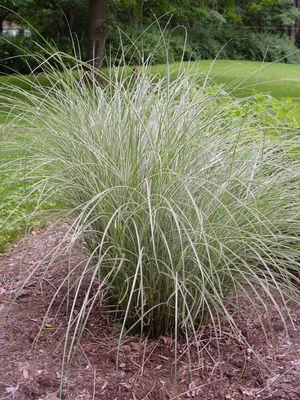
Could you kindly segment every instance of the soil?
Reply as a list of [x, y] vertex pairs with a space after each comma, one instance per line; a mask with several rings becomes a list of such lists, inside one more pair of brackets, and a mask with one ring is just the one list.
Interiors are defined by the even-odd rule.
[[[232, 301], [243, 311], [236, 317], [240, 330], [248, 341], [237, 340], [225, 323], [217, 341], [209, 324], [198, 333], [202, 349], [201, 357], [197, 358], [197, 352], [193, 343], [188, 350], [184, 342], [178, 344], [177, 376], [174, 361], [175, 344], [171, 337], [162, 337], [155, 340], [143, 339], [133, 336], [126, 337], [120, 351], [118, 367], [116, 361], [119, 330], [104, 313], [98, 309], [92, 314], [69, 369], [61, 378], [63, 340], [68, 320], [67, 305], [58, 297], [44, 322], [49, 303], [66, 274], [67, 268], [78, 262], [84, 251], [79, 242], [72, 254], [60, 254], [48, 270], [42, 268], [49, 260], [43, 257], [60, 243], [68, 230], [68, 224], [57, 224], [36, 232], [32, 231], [28, 238], [20, 240], [14, 245], [9, 254], [0, 258], [0, 313], [1, 317], [0, 336], [0, 399], [35, 400], [79, 399], [94, 400], [141, 400], [200, 399], [204, 400], [279, 399], [300, 400], [300, 306], [288, 305], [292, 318], [285, 327], [274, 306], [269, 315], [263, 307], [254, 307], [240, 295]], [[26, 286], [20, 292], [20, 285], [39, 261], [41, 266]], [[35, 339], [43, 326], [38, 342]], [[59, 310], [57, 304], [64, 304]]]

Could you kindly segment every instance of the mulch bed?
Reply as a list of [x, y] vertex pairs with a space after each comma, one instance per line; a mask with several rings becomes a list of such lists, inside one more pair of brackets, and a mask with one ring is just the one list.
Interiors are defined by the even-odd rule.
[[[74, 254], [61, 254], [43, 277], [42, 283], [38, 283], [39, 272], [19, 294], [16, 301], [12, 306], [12, 300], [31, 269], [62, 240], [68, 229], [68, 224], [57, 224], [36, 232], [31, 232], [29, 238], [21, 240], [14, 245], [9, 254], [0, 258], [0, 315], [1, 319], [0, 334], [0, 399], [29, 399], [52, 400], [62, 399], [109, 400], [141, 400], [200, 399], [204, 400], [279, 399], [300, 400], [300, 336], [297, 330], [300, 326], [300, 306], [289, 305], [293, 321], [288, 322], [288, 334], [275, 308], [269, 319], [263, 307], [255, 308], [243, 298], [236, 298], [243, 312], [237, 316], [239, 327], [247, 339], [247, 343], [237, 340], [225, 324], [218, 342], [212, 335], [213, 329], [208, 325], [198, 332], [203, 351], [199, 359], [194, 344], [188, 350], [184, 342], [178, 344], [177, 382], [175, 382], [174, 343], [171, 337], [162, 337], [155, 340], [145, 339], [141, 341], [135, 336], [126, 337], [120, 351], [118, 368], [116, 368], [116, 360], [119, 330], [99, 308], [92, 314], [71, 366], [66, 375], [61, 380], [63, 337], [68, 322], [67, 305], [62, 307], [57, 318], [53, 319], [55, 309], [61, 300], [57, 299], [37, 342], [35, 340], [41, 328], [49, 303], [69, 266], [78, 262], [82, 250], [80, 244]], [[265, 321], [266, 334], [260, 321]], [[63, 382], [63, 390], [59, 392], [60, 383]]]

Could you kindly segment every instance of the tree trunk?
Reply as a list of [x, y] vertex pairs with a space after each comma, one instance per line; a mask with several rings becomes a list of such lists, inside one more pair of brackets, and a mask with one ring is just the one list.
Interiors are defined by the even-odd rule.
[[103, 60], [104, 51], [105, 45], [106, 29], [107, 7], [107, 0], [89, 0], [89, 27], [88, 32], [87, 55], [87, 61], [97, 68], [100, 68]]
[[284, 28], [284, 32], [285, 36], [289, 37], [289, 28], [286, 26], [284, 26], [283, 30]]
[[[300, 30], [300, 18], [297, 18], [295, 26], [295, 35], [299, 34]], [[300, 0], [296, 0], [295, 2], [295, 6], [300, 12]]]

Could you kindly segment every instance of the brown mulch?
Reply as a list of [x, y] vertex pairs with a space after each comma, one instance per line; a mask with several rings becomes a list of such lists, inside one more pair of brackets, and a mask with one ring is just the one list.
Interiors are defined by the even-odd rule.
[[[177, 382], [175, 384], [174, 343], [171, 337], [162, 337], [155, 340], [145, 339], [140, 341], [138, 337], [127, 336], [121, 348], [118, 368], [116, 368], [116, 359], [119, 330], [99, 308], [92, 314], [71, 366], [66, 375], [61, 379], [62, 340], [68, 322], [67, 303], [58, 309], [63, 297], [57, 299], [47, 317], [46, 325], [42, 321], [50, 301], [69, 267], [78, 263], [82, 249], [79, 243], [75, 254], [60, 254], [40, 282], [42, 268], [22, 291], [18, 292], [19, 287], [34, 266], [62, 240], [68, 228], [66, 223], [31, 233], [29, 240], [21, 240], [13, 246], [10, 253], [0, 259], [0, 389], [0, 399], [29, 399], [52, 400], [62, 399], [111, 400], [129, 400], [200, 399], [204, 400], [279, 399], [300, 400], [300, 336], [297, 330], [300, 326], [300, 307], [295, 305], [289, 305], [293, 322], [288, 323], [288, 334], [277, 312], [273, 310], [270, 319], [263, 308], [256, 308], [241, 298], [236, 299], [243, 311], [237, 318], [240, 329], [246, 337], [247, 343], [237, 340], [225, 325], [217, 341], [212, 335], [213, 329], [208, 325], [198, 335], [203, 351], [199, 360], [194, 344], [188, 352], [185, 343], [178, 343], [179, 360], [177, 364]], [[35, 338], [43, 325], [38, 342]], [[18, 296], [13, 306], [12, 301], [17, 292]], [[54, 312], [59, 313], [54, 320]], [[58, 390], [62, 382], [62, 392]], [[263, 329], [261, 321], [265, 323]]]

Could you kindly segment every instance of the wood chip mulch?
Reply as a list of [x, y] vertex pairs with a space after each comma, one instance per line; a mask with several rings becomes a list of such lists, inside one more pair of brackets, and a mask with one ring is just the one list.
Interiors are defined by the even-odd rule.
[[[178, 344], [177, 382], [175, 382], [174, 363], [174, 342], [171, 337], [162, 337], [155, 340], [145, 339], [140, 341], [138, 337], [127, 336], [121, 348], [118, 369], [116, 364], [118, 329], [102, 311], [96, 308], [91, 317], [68, 372], [61, 378], [63, 339], [68, 320], [67, 301], [63, 303], [63, 291], [58, 297], [47, 317], [46, 325], [43, 320], [50, 301], [71, 265], [77, 263], [84, 251], [80, 243], [72, 254], [61, 254], [43, 277], [42, 266], [22, 291], [18, 292], [20, 285], [32, 270], [66, 235], [68, 224], [62, 222], [36, 232], [32, 231], [28, 238], [19, 240], [11, 249], [10, 254], [0, 257], [0, 399], [35, 400], [81, 399], [88, 400], [155, 400], [196, 399], [203, 400], [300, 399], [300, 306], [289, 304], [292, 321], [287, 322], [288, 334], [276, 310], [271, 308], [271, 319], [263, 308], [255, 308], [243, 298], [235, 299], [243, 311], [237, 318], [240, 330], [246, 336], [247, 344], [235, 339], [225, 324], [218, 342], [213, 338], [211, 326], [204, 327], [199, 334], [199, 342], [202, 346], [202, 353], [199, 359], [194, 344], [188, 350], [184, 342]], [[42, 326], [41, 334], [38, 341], [35, 340]], [[16, 301], [12, 305], [12, 299], [18, 294]], [[58, 391], [63, 381], [63, 390]], [[265, 332], [260, 322], [264, 322]]]

